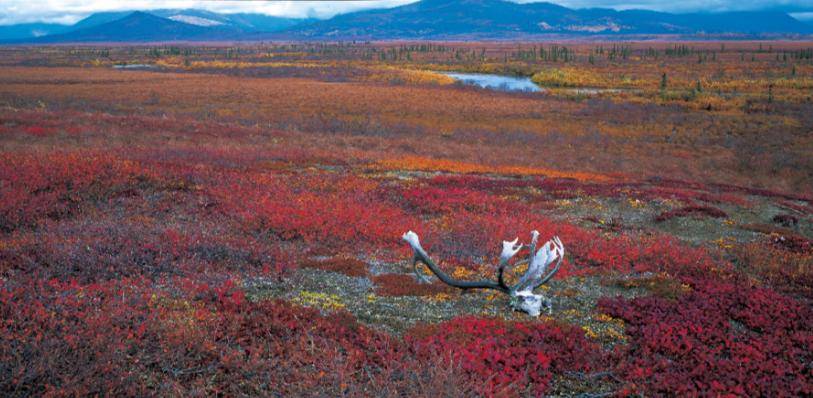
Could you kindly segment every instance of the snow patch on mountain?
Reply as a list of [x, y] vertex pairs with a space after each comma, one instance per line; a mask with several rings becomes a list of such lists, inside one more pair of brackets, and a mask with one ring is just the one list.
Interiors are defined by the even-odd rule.
[[189, 24], [199, 26], [208, 27], [222, 25], [224, 24], [222, 22], [210, 19], [195, 16], [183, 15], [174, 15], [167, 18], [175, 21]]

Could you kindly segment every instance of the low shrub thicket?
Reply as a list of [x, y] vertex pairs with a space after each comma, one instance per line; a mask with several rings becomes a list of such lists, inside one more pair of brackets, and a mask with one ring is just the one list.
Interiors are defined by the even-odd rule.
[[567, 372], [590, 372], [602, 367], [604, 359], [597, 344], [587, 339], [582, 329], [573, 326], [556, 324], [551, 322], [519, 322], [485, 318], [462, 317], [441, 324], [417, 327], [410, 332], [408, 339], [419, 355], [431, 357], [439, 355], [449, 357], [458, 363], [472, 381], [478, 382], [487, 381], [481, 393], [488, 396], [542, 395], [548, 387], [554, 374], [563, 374]]
[[214, 287], [188, 279], [171, 281], [180, 289], [159, 288], [144, 278], [125, 279], [95, 283], [31, 280], [24, 284], [2, 283], [0, 292], [0, 391], [4, 396], [145, 395], [360, 395], [465, 394], [490, 395], [524, 391], [537, 395], [544, 392], [554, 372], [593, 370], [600, 362], [598, 347], [586, 339], [580, 328], [548, 323], [507, 322], [493, 319], [462, 318], [417, 330], [404, 341], [359, 325], [350, 314], [340, 312], [322, 317], [317, 310], [298, 307], [282, 301], [248, 301], [239, 286], [229, 281]]
[[750, 287], [743, 281], [712, 278], [702, 279], [683, 278], [685, 283], [692, 285], [693, 290], [672, 300], [651, 296], [628, 300], [621, 298], [600, 300], [599, 307], [610, 315], [625, 320], [630, 344], [617, 366], [619, 374], [627, 381], [626, 392], [650, 395], [688, 395], [805, 396], [813, 393], [813, 377], [810, 366], [813, 356], [813, 314], [810, 307], [766, 288]]

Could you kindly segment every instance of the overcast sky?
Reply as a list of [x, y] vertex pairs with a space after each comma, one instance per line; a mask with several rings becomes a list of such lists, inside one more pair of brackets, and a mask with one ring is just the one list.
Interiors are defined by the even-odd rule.
[[[122, 10], [141, 10], [165, 8], [198, 8], [221, 12], [254, 12], [280, 16], [328, 18], [336, 14], [368, 8], [381, 7], [390, 7], [414, 2], [415, 0], [328, 1], [273, 1], [163, 0], [0, 0], [0, 25], [28, 22], [52, 22], [70, 24], [94, 12]], [[633, 8], [677, 12], [775, 9], [790, 12], [798, 18], [813, 20], [813, 0], [552, 0], [551, 2], [574, 8], [601, 7], [620, 9], [629, 9]], [[517, 0], [524, 3], [528, 0]]]

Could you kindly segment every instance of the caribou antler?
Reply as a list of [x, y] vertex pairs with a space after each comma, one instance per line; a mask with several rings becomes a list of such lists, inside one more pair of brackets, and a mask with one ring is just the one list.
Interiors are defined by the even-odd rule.
[[[556, 237], [547, 242], [538, 250], [536, 249], [539, 235], [539, 231], [531, 231], [532, 240], [529, 245], [530, 253], [527, 261], [521, 261], [514, 265], [519, 265], [527, 262], [529, 268], [514, 286], [508, 286], [504, 279], [505, 270], [509, 265], [511, 259], [525, 246], [519, 242], [518, 238], [513, 241], [504, 241], [497, 272], [497, 281], [484, 280], [478, 281], [465, 281], [456, 279], [443, 272], [429, 256], [420, 244], [419, 235], [409, 230], [402, 238], [409, 243], [413, 250], [413, 267], [420, 280], [428, 281], [418, 270], [417, 266], [419, 262], [424, 264], [443, 282], [451, 286], [463, 289], [487, 289], [496, 290], [506, 294], [511, 298], [511, 304], [514, 309], [523, 311], [533, 316], [539, 316], [543, 303], [547, 308], [549, 313], [553, 311], [551, 302], [542, 295], [534, 294], [533, 290], [549, 281], [558, 271], [564, 256], [564, 247], [560, 239]], [[547, 267], [556, 262], [553, 268], [549, 272]]]

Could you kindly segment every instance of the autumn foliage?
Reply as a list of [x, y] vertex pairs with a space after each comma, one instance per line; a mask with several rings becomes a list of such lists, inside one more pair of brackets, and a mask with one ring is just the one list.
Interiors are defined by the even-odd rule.
[[711, 392], [715, 394], [801, 396], [810, 394], [813, 386], [808, 365], [813, 357], [809, 348], [813, 342], [810, 307], [764, 288], [748, 287], [734, 281], [702, 280], [685, 279], [692, 285], [692, 291], [673, 301], [656, 297], [646, 297], [632, 300], [606, 299], [599, 306], [611, 315], [623, 319], [627, 325], [627, 332], [632, 338], [630, 351], [619, 366], [628, 381], [628, 392], [644, 392], [652, 394], [674, 393], [691, 395]]
[[[0, 357], [0, 396], [538, 396], [574, 393], [626, 396], [813, 396], [813, 261], [811, 175], [811, 66], [804, 43], [693, 43], [690, 48], [661, 42], [624, 44], [572, 43], [565, 61], [531, 43], [381, 43], [259, 44], [249, 47], [189, 47], [188, 60], [165, 47], [110, 47], [107, 59], [95, 48], [6, 48], [0, 63]], [[401, 233], [416, 230], [426, 250], [451, 274], [463, 279], [494, 278], [500, 240], [528, 240], [530, 230], [560, 237], [567, 249], [562, 268], [543, 293], [555, 302], [552, 316], [533, 319], [505, 311], [507, 303], [484, 292], [460, 292], [438, 282], [421, 283], [414, 274]], [[441, 69], [531, 75], [554, 90], [546, 93], [497, 93], [450, 84]], [[156, 71], [112, 70], [112, 61], [156, 64]], [[586, 86], [624, 90], [588, 95], [566, 91]], [[660, 89], [661, 67], [670, 75], [666, 87]], [[512, 282], [520, 270], [511, 268], [506, 276]]]

